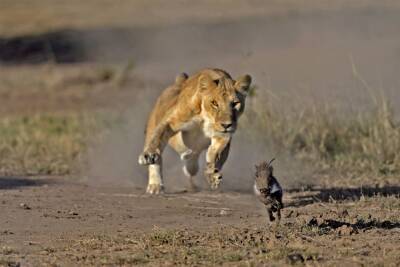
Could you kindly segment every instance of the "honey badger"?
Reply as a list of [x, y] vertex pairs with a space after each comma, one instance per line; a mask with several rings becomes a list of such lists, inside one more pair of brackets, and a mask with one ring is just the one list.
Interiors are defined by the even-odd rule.
[[283, 207], [282, 200], [283, 192], [282, 188], [277, 180], [273, 175], [273, 168], [271, 164], [275, 159], [272, 159], [270, 162], [264, 161], [255, 166], [256, 170], [255, 175], [254, 191], [262, 203], [266, 206], [268, 213], [270, 222], [275, 220], [274, 213], [277, 213], [278, 219], [279, 221], [281, 217], [281, 210]]

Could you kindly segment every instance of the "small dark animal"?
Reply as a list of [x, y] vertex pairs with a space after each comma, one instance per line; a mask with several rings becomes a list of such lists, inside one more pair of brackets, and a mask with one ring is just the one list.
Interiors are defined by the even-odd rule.
[[277, 213], [278, 219], [279, 221], [281, 217], [281, 210], [283, 207], [282, 200], [283, 192], [282, 188], [275, 177], [273, 175], [273, 168], [271, 164], [275, 159], [273, 159], [269, 162], [264, 161], [259, 164], [255, 166], [256, 168], [254, 189], [255, 193], [263, 204], [266, 206], [269, 216], [270, 221], [275, 221], [274, 213]]

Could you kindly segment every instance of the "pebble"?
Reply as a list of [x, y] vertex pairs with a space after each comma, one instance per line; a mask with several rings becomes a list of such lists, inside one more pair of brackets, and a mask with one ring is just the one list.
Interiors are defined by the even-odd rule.
[[230, 215], [228, 214], [230, 213], [226, 210], [222, 209], [219, 214], [222, 216]]
[[20, 203], [20, 207], [26, 210], [30, 210], [32, 208], [29, 206], [25, 203]]

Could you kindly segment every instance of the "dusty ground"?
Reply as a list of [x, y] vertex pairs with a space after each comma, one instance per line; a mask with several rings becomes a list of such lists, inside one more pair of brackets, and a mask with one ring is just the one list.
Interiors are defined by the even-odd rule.
[[[225, 170], [227, 186], [220, 192], [203, 191], [196, 193], [182, 192], [180, 167], [170, 160], [166, 178], [168, 193], [157, 197], [144, 195], [144, 170], [133, 166], [142, 145], [142, 130], [147, 112], [159, 91], [181, 71], [191, 72], [206, 66], [222, 67], [237, 75], [247, 72], [252, 74], [259, 90], [264, 90], [273, 102], [281, 103], [294, 98], [299, 106], [321, 102], [342, 107], [345, 114], [354, 114], [370, 104], [369, 90], [386, 94], [399, 112], [398, 76], [400, 8], [394, 1], [261, 1], [251, 0], [233, 4], [229, 1], [169, 1], [167, 6], [164, 1], [56, 1], [4, 1], [0, 2], [0, 117], [42, 113], [87, 112], [103, 110], [130, 114], [130, 121], [122, 133], [117, 130], [100, 148], [96, 147], [89, 159], [90, 169], [80, 177], [0, 177], [0, 266], [85, 265], [239, 265], [248, 266], [301, 264], [320, 266], [400, 266], [400, 190], [398, 177], [339, 177], [333, 172], [320, 177], [306, 169], [304, 164], [291, 158], [278, 160], [276, 169], [286, 190], [284, 215], [280, 224], [269, 225], [263, 208], [249, 191], [252, 163], [261, 157], [250, 148], [241, 146], [248, 140], [235, 143]], [[354, 76], [355, 69], [361, 73], [366, 83]], [[297, 112], [297, 106], [287, 105], [289, 110]]]
[[23, 178], [1, 177], [0, 181], [1, 209], [0, 226], [0, 264], [5, 266], [70, 265], [108, 265], [131, 264], [170, 265], [179, 264], [210, 265], [218, 264], [233, 265], [265, 264], [272, 265], [303, 263], [314, 265], [339, 265], [351, 266], [374, 265], [397, 266], [400, 262], [398, 251], [400, 238], [399, 188], [386, 186], [382, 188], [346, 189], [335, 188], [295, 190], [285, 195], [285, 208], [280, 225], [266, 223], [266, 213], [251, 194], [228, 192], [201, 192], [197, 193], [177, 192], [155, 197], [144, 195], [142, 190], [131, 187], [96, 187], [58, 178]]

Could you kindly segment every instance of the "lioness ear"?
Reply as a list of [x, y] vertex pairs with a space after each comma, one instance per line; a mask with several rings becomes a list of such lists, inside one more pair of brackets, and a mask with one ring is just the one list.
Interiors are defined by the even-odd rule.
[[248, 92], [252, 81], [251, 76], [246, 74], [246, 75], [239, 77], [235, 83], [235, 87], [237, 91], [245, 95], [247, 95]]
[[210, 88], [211, 86], [215, 86], [215, 84], [211, 77], [207, 75], [203, 74], [201, 75], [200, 76], [198, 81], [199, 83], [199, 88], [202, 90]]
[[175, 79], [175, 84], [179, 85], [181, 84], [188, 79], [188, 74], [187, 74], [183, 72], [183, 73], [178, 74]]

